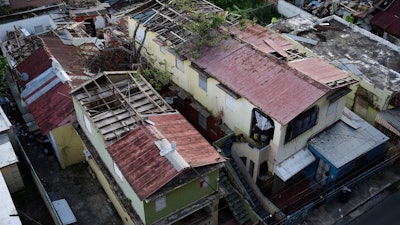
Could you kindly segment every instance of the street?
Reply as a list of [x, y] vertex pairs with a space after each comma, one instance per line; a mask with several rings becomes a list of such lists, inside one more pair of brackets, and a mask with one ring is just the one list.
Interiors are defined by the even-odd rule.
[[400, 192], [398, 191], [388, 196], [382, 201], [377, 204], [372, 208], [367, 211], [349, 223], [349, 225], [395, 225], [399, 224], [400, 218]]

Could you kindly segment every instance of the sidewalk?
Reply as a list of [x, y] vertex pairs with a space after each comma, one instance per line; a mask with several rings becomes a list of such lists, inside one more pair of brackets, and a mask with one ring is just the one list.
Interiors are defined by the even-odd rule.
[[391, 185], [400, 182], [400, 160], [397, 160], [394, 164], [386, 166], [381, 173], [375, 175], [360, 184], [355, 188], [353, 188], [351, 196], [348, 202], [344, 203], [337, 199], [322, 206], [314, 210], [301, 224], [304, 225], [314, 224], [322, 225], [341, 224], [345, 224], [360, 215], [385, 197], [391, 193], [388, 190]]

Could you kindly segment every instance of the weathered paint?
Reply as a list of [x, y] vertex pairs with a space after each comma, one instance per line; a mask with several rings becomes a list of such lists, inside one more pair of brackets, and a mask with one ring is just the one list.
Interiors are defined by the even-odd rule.
[[53, 144], [53, 148], [56, 147], [55, 149], [57, 157], [62, 168], [64, 169], [69, 166], [83, 161], [85, 158], [83, 151], [85, 148], [84, 144], [80, 138], [78, 134], [72, 125], [73, 124], [69, 124], [55, 129], [50, 132], [51, 141]]

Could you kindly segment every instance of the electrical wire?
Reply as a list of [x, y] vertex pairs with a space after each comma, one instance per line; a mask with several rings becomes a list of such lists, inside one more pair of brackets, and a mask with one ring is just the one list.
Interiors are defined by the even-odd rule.
[[[374, 172], [390, 163], [391, 160], [396, 158], [400, 156], [400, 152], [395, 154], [389, 158], [386, 159], [382, 162], [376, 165], [364, 173], [345, 183], [347, 181], [346, 180], [339, 182], [340, 186], [332, 191], [322, 196], [322, 194], [318, 200], [314, 201], [314, 205], [316, 205], [324, 201], [330, 197], [337, 194], [338, 192], [342, 190], [342, 188], [346, 186], [350, 186], [360, 181], [364, 178], [369, 176], [370, 175]], [[287, 217], [284, 217], [284, 218], [277, 220], [276, 220], [270, 225], [280, 224], [287, 220]]]

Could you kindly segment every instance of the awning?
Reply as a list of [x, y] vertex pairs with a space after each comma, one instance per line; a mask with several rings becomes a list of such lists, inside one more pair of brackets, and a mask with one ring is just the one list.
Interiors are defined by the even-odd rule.
[[274, 167], [274, 173], [285, 182], [290, 178], [306, 167], [312, 163], [315, 159], [314, 155], [307, 149], [303, 149], [293, 155]]

